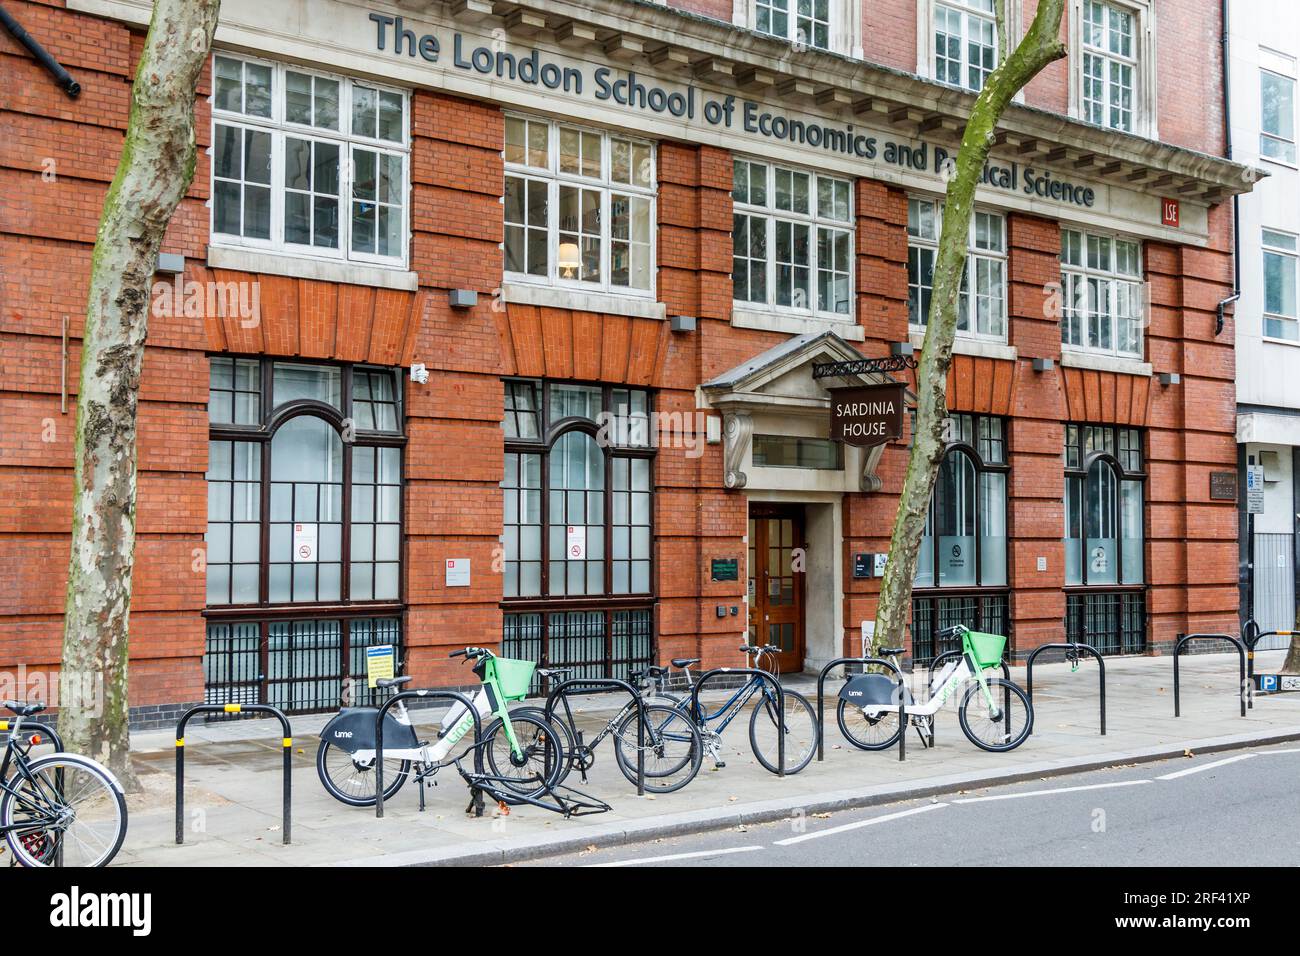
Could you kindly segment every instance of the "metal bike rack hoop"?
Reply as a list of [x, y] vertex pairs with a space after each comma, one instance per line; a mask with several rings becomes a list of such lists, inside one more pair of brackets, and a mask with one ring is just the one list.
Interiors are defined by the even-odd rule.
[[887, 668], [892, 671], [898, 679], [900, 736], [899, 747], [899, 762], [905, 761], [905, 742], [906, 734], [905, 711], [905, 682], [901, 670], [890, 661], [873, 657], [842, 657], [833, 660], [823, 667], [819, 673], [817, 687], [818, 757], [818, 762], [822, 762], [824, 757], [825, 720], [824, 715], [824, 683], [830, 671], [836, 667], [848, 664], [879, 665]]
[[[699, 703], [700, 689], [711, 679], [722, 674], [756, 676], [774, 687], [777, 697], [777, 709], [783, 722], [785, 712], [784, 707], [785, 695], [782, 685], [771, 673], [757, 668], [742, 668], [720, 667], [707, 671], [698, 678], [692, 688], [690, 702], [690, 716], [692, 720], [696, 719], [695, 715], [700, 712]], [[778, 777], [785, 777], [785, 737], [782, 727], [778, 727]]]
[[389, 711], [397, 702], [408, 699], [421, 699], [426, 700], [443, 699], [457, 701], [461, 703], [472, 717], [474, 735], [472, 748], [475, 755], [475, 772], [482, 772], [482, 756], [479, 747], [481, 736], [481, 722], [478, 712], [470, 698], [461, 693], [447, 690], [419, 689], [397, 693], [390, 698], [377, 711], [375, 736], [376, 750], [376, 818], [382, 818], [384, 814], [383, 757], [383, 733], [384, 719]]
[[[637, 741], [637, 796], [645, 796], [645, 786], [644, 748], [645, 740], [645, 707], [643, 697], [628, 682], [614, 678], [570, 678], [559, 682], [548, 695], [544, 711], [548, 725], [554, 717], [554, 705], [562, 697], [572, 692], [569, 688], [582, 687], [598, 693], [621, 691], [628, 693], [636, 705], [638, 718]], [[565, 759], [565, 755], [560, 755], [560, 759]]]
[[1050, 643], [1039, 646], [1031, 652], [1026, 661], [1026, 693], [1032, 707], [1033, 701], [1033, 666], [1038, 656], [1045, 651], [1052, 649], [1072, 650], [1077, 653], [1081, 651], [1091, 654], [1096, 660], [1099, 666], [1099, 701], [1100, 735], [1106, 735], [1106, 679], [1104, 659], [1098, 650], [1090, 645], [1082, 643], [1073, 644], [1067, 643]]
[[228, 703], [224, 704], [202, 704], [192, 707], [184, 713], [177, 725], [175, 733], [176, 759], [175, 838], [177, 846], [183, 844], [185, 727], [192, 717], [200, 713], [219, 713], [230, 714], [257, 713], [274, 717], [281, 723], [283, 760], [282, 783], [282, 817], [283, 845], [291, 844], [292, 731], [289, 720], [280, 709], [270, 705]]
[[1173, 653], [1174, 685], [1174, 701], [1175, 717], [1180, 717], [1180, 683], [1179, 660], [1183, 646], [1194, 640], [1217, 640], [1229, 642], [1237, 650], [1239, 657], [1239, 681], [1238, 694], [1240, 705], [1240, 716], [1244, 718], [1246, 714], [1246, 650], [1241, 640], [1231, 635], [1219, 633], [1196, 633], [1179, 636], [1176, 640]]

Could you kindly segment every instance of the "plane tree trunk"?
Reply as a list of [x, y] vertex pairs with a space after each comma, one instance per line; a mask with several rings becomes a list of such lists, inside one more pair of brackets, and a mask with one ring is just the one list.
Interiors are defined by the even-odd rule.
[[221, 0], [157, 0], [133, 86], [126, 138], [115, 176], [105, 198], [95, 243], [83, 338], [76, 419], [73, 516], [60, 681], [59, 728], [69, 750], [99, 759], [131, 784], [128, 729], [128, 626], [134, 561], [137, 455], [137, 401], [148, 320], [150, 290], [165, 230], [193, 178], [196, 158], [194, 107], [196, 86], [209, 53]]

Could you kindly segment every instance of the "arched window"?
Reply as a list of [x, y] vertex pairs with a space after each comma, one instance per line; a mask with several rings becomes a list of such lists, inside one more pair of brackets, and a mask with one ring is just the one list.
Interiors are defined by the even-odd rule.
[[[205, 562], [208, 634], [204, 665], [209, 702], [270, 702], [297, 712], [337, 708], [346, 678], [365, 673], [364, 648], [374, 644], [400, 645], [402, 436], [400, 377], [391, 369], [214, 356], [210, 361], [208, 507]], [[366, 693], [363, 685], [349, 699], [360, 704]]]
[[505, 384], [505, 456], [503, 481], [503, 559], [504, 654], [554, 665], [576, 665], [575, 675], [624, 677], [631, 666], [650, 661], [652, 588], [652, 450], [649, 438], [649, 394], [643, 390], [620, 387], [509, 379]]
[[996, 417], [956, 412], [947, 420], [947, 450], [939, 468], [918, 561], [912, 613], [913, 659], [922, 663], [958, 645], [940, 638], [939, 631], [957, 624], [1008, 635], [1006, 495], [1008, 467], [1006, 463], [1004, 421]]
[[950, 427], [951, 439], [937, 478], [919, 558], [915, 588], [1001, 587], [1006, 585], [1006, 469], [1001, 419], [983, 416], [954, 415]]
[[[1067, 464], [1065, 480], [1065, 579], [1068, 586], [1141, 585], [1144, 580], [1143, 483], [1146, 477], [1141, 471], [1140, 433], [1133, 429], [1116, 429], [1106, 426], [1070, 426], [1066, 433], [1075, 437], [1073, 447], [1067, 444]], [[1116, 448], [1117, 440], [1123, 443], [1123, 449]]]
[[1146, 649], [1144, 537], [1144, 469], [1141, 431], [1108, 425], [1067, 424], [1065, 431], [1065, 516], [1063, 540], [1065, 554], [1066, 628], [1070, 638], [1089, 642], [1105, 653], [1140, 653]]

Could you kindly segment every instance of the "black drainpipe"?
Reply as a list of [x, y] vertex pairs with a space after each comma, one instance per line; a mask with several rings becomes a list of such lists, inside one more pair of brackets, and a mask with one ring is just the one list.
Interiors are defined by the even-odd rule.
[[76, 98], [81, 90], [80, 86], [64, 67], [2, 7], [0, 7], [0, 22], [9, 33], [30, 52], [39, 63], [53, 76], [60, 87], [72, 98]]
[[[1230, 74], [1228, 12], [1228, 0], [1221, 0], [1221, 50], [1223, 93], [1225, 146], [1226, 158], [1231, 160], [1233, 156], [1233, 146], [1231, 120]], [[1239, 194], [1233, 194], [1232, 232], [1234, 281], [1232, 294], [1218, 303], [1215, 330], [1216, 336], [1222, 332], [1225, 324], [1225, 308], [1240, 299], [1240, 247], [1239, 224]]]

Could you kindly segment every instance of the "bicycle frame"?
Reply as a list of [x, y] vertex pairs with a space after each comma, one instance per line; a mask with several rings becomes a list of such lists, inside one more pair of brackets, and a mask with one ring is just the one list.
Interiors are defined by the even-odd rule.
[[[562, 759], [568, 759], [579, 754], [592, 752], [607, 737], [613, 733], [614, 729], [626, 716], [630, 711], [636, 709], [636, 702], [629, 699], [589, 743], [582, 744], [580, 749], [562, 754]], [[564, 710], [564, 720], [566, 726], [575, 740], [581, 732], [577, 728], [567, 694], [560, 697]]]
[[[764, 698], [769, 702], [775, 704], [775, 696], [764, 680], [756, 676], [752, 676], [728, 700], [711, 715], [705, 711], [702, 703], [698, 703], [698, 712], [690, 715], [701, 729], [706, 729], [709, 721], [718, 721], [717, 729], [709, 731], [720, 735], [743, 709], [756, 692], [761, 688]], [[766, 652], [760, 651], [754, 659], [754, 666], [759, 667]], [[687, 677], [688, 686], [693, 684], [689, 667], [683, 669]], [[659, 677], [661, 692], [664, 679]]]
[[[935, 715], [944, 705], [957, 689], [973, 678], [977, 680], [992, 712], [998, 711], [983, 670], [975, 666], [969, 653], [964, 653], [960, 659], [936, 677], [928, 700], [923, 704], [904, 704], [904, 712], [907, 716], [928, 717]], [[868, 716], [878, 716], [897, 712], [897, 703], [891, 704], [861, 706], [861, 710]]]

